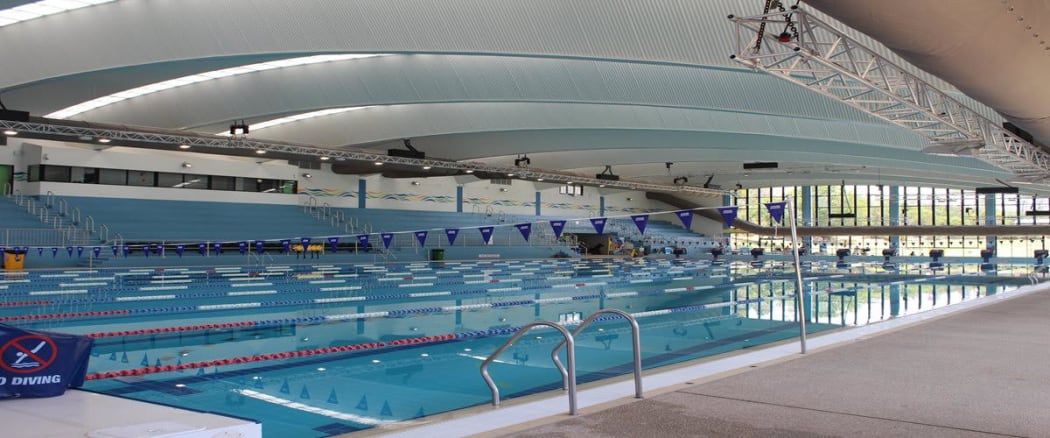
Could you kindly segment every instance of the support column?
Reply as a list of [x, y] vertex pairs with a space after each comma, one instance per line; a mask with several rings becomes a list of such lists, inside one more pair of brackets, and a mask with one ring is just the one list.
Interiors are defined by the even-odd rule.
[[362, 209], [366, 208], [367, 190], [367, 181], [364, 179], [359, 179], [358, 190], [357, 197], [358, 195], [358, 208]]
[[604, 218], [605, 214], [605, 197], [600, 195], [599, 200], [599, 216]]
[[[995, 220], [997, 212], [996, 203], [996, 196], [993, 194], [989, 195], [985, 195], [985, 222], [984, 220], [985, 225], [996, 225]], [[986, 248], [994, 248], [994, 256], [999, 256], [996, 243], [997, 237], [998, 236], [990, 235], [986, 237]]]
[[463, 213], [463, 186], [460, 185], [456, 187], [456, 213]]
[[[814, 226], [813, 219], [813, 209], [812, 204], [813, 190], [813, 186], [804, 186], [802, 189], [802, 206], [801, 204], [802, 223], [806, 226]], [[813, 254], [813, 236], [804, 236], [802, 239], [802, 243], [808, 250], [810, 254]]]
[[[890, 204], [889, 209], [890, 225], [897, 226], [901, 226], [901, 219], [900, 190], [900, 186], [890, 186]], [[900, 235], [892, 235], [894, 236], [889, 236], [891, 248], [896, 248], [900, 251]]]
[[537, 216], [541, 216], [541, 205], [542, 207], [541, 192], [536, 190], [535, 195], [535, 215]]
[[891, 317], [895, 317], [900, 315], [901, 305], [901, 285], [895, 283], [890, 285], [890, 309]]

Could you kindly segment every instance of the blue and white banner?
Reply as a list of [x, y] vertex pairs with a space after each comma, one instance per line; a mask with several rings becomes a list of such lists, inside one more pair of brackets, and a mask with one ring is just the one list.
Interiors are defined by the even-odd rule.
[[680, 219], [684, 226], [687, 230], [691, 229], [691, 223], [693, 218], [693, 214], [694, 214], [692, 210], [681, 210], [674, 213]]
[[644, 234], [647, 224], [649, 218], [649, 214], [643, 214], [639, 215], [632, 215], [631, 218], [634, 223], [638, 229], [640, 233]]
[[83, 385], [93, 342], [91, 337], [43, 331], [21, 329], [0, 323], [0, 399], [15, 398], [49, 397], [62, 395], [68, 387], [79, 387]]
[[724, 223], [727, 228], [731, 227], [737, 216], [738, 207], [734, 206], [729, 207], [722, 207], [718, 208], [718, 212], [723, 217]]
[[284, 239], [280, 241], [282, 248], [282, 252], [286, 254], [290, 252], [290, 239]]
[[114, 257], [118, 255], [119, 249], [120, 248], [116, 245], [112, 245], [111, 248], [112, 252]]
[[330, 246], [331, 246], [333, 254], [334, 253], [338, 251], [338, 249], [339, 237], [328, 237], [327, 239]]
[[515, 225], [515, 228], [517, 228], [521, 234], [525, 241], [529, 241], [531, 233], [531, 223], [524, 223]]
[[150, 257], [150, 252], [151, 252], [149, 244], [145, 244], [143, 248], [143, 252], [145, 257], [148, 258]]
[[77, 249], [77, 257], [82, 257], [84, 251], [84, 247], [82, 246], [77, 246], [76, 251]]
[[248, 242], [246, 241], [241, 241], [239, 242], [238, 243], [238, 249], [240, 254], [242, 255], [246, 255], [248, 250]]
[[257, 240], [254, 242], [256, 253], [260, 255], [264, 253], [264, 249], [265, 243], [263, 240]]
[[67, 246], [66, 249], [69, 257], [72, 257], [74, 251], [74, 247], [72, 246]]
[[359, 247], [359, 248], [363, 250], [367, 250], [369, 246], [369, 235], [367, 234], [357, 235], [357, 239]]
[[185, 248], [186, 247], [182, 244], [178, 244], [177, 246], [176, 244], [176, 254], [181, 258], [183, 255]]
[[127, 258], [131, 251], [131, 247], [128, 245], [123, 245], [122, 251], [123, 255], [123, 257]]
[[607, 219], [603, 217], [597, 218], [591, 218], [590, 221], [592, 225], [595, 229], [598, 234], [603, 234], [604, 227]]
[[381, 233], [381, 238], [383, 242], [384, 246], [385, 249], [389, 249], [392, 243], [393, 237], [394, 239], [394, 234], [392, 233]]
[[199, 243], [198, 248], [200, 255], [205, 256], [207, 253], [207, 244], [205, 243]]
[[551, 220], [550, 224], [555, 234], [555, 237], [559, 239], [563, 233], [566, 222], [565, 220]]
[[311, 238], [307, 237], [304, 237], [300, 238], [300, 243], [302, 247], [302, 251], [308, 251], [308, 249], [312, 240]]
[[490, 226], [486, 226], [488, 227], [484, 227], [478, 228], [482, 236], [483, 240], [485, 244], [491, 244], [491, 239], [494, 231], [494, 227]]
[[213, 246], [213, 253], [216, 255], [221, 255], [222, 253], [222, 244], [220, 243], [214, 243]]
[[445, 233], [448, 239], [449, 245], [454, 245], [454, 243], [457, 237], [459, 232], [459, 228], [446, 228]]
[[764, 204], [773, 220], [777, 223], [781, 223], [785, 213], [786, 205], [786, 201], [782, 201], [780, 202], [773, 202]]
[[417, 239], [418, 243], [419, 241], [420, 246], [425, 246], [425, 243], [428, 232], [426, 231], [416, 231], [414, 234]]
[[57, 247], [52, 247], [51, 250], [53, 258], [56, 257], [59, 250]]
[[92, 248], [92, 251], [95, 258], [98, 258], [101, 252], [101, 247], [96, 246]]

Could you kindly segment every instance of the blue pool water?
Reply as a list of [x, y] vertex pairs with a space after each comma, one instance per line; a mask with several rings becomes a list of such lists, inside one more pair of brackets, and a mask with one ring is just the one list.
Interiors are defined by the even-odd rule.
[[[710, 261], [602, 260], [545, 260], [525, 262], [467, 262], [461, 263], [95, 271], [33, 272], [0, 281], [0, 317], [17, 326], [98, 335], [89, 368], [88, 390], [262, 421], [266, 437], [330, 436], [491, 402], [491, 395], [479, 374], [479, 364], [520, 326], [539, 319], [574, 325], [598, 309], [618, 308], [635, 315], [642, 329], [643, 366], [652, 368], [798, 337], [793, 269], [780, 263], [711, 265]], [[950, 265], [931, 270], [927, 264], [903, 264], [887, 269], [879, 264], [834, 265], [808, 264], [804, 279], [809, 332], [877, 321], [1001, 292], [1032, 282], [1030, 267], [1002, 265], [993, 273], [974, 265]], [[553, 329], [537, 329], [524, 336], [489, 368], [505, 399], [560, 388], [561, 378], [550, 358], [550, 351], [562, 338]], [[577, 337], [578, 375], [582, 383], [631, 372], [631, 334], [626, 321], [617, 317], [600, 319]]]

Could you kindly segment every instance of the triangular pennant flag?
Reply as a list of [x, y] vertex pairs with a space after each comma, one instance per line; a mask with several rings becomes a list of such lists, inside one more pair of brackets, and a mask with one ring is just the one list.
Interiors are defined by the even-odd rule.
[[330, 404], [338, 404], [338, 398], [333, 388], [330, 392], [330, 394], [327, 399], [326, 402]]
[[482, 236], [483, 240], [485, 244], [491, 244], [491, 238], [493, 234], [494, 228], [495, 227], [489, 226], [478, 228]]
[[57, 257], [58, 248], [56, 247], [53, 247], [51, 248], [53, 259], [56, 255]]
[[214, 243], [213, 247], [214, 251], [213, 251], [215, 255], [220, 255], [222, 252], [222, 244], [220, 243]]
[[263, 254], [264, 250], [265, 242], [262, 240], [257, 240], [253, 243], [255, 244], [256, 253], [259, 254]]
[[358, 247], [363, 250], [368, 250], [369, 246], [369, 235], [367, 234], [357, 235]]
[[307, 387], [304, 385], [300, 393], [300, 398], [303, 399], [310, 399], [310, 395]]
[[286, 253], [290, 252], [290, 241], [289, 239], [285, 239], [280, 241], [280, 242], [282, 246], [282, 253]]
[[289, 394], [290, 392], [289, 382], [288, 382], [287, 378], [285, 378], [279, 390], [279, 392], [285, 394]]
[[392, 233], [382, 233], [381, 236], [384, 246], [385, 249], [389, 249], [392, 243], [393, 237], [394, 239], [394, 234]]
[[693, 217], [693, 210], [681, 210], [674, 213], [681, 221], [686, 229], [691, 229], [691, 224]]
[[112, 245], [111, 248], [114, 257], [118, 255], [119, 247], [116, 245]]
[[595, 229], [598, 234], [603, 234], [604, 227], [606, 223], [606, 218], [602, 217], [594, 218], [590, 219], [591, 224]]
[[84, 247], [82, 246], [77, 246], [76, 251], [77, 249], [77, 257], [81, 257], [83, 253], [84, 249]]
[[182, 244], [178, 244], [180, 245], [176, 245], [176, 254], [180, 257], [182, 257], [184, 253], [185, 249], [185, 246]]
[[773, 220], [777, 223], [781, 223], [785, 212], [786, 205], [786, 201], [782, 201], [780, 202], [773, 202], [764, 204]]
[[148, 258], [150, 255], [150, 248], [149, 244], [145, 244], [143, 248], [143, 252], [146, 258]]
[[96, 246], [92, 248], [92, 251], [95, 258], [98, 258], [101, 252], [101, 247]]
[[737, 216], [738, 207], [734, 206], [730, 207], [722, 207], [718, 208], [718, 212], [722, 217], [724, 221], [726, 228], [731, 227]]
[[248, 242], [246, 241], [239, 241], [238, 244], [238, 250], [240, 254], [244, 255], [247, 253], [248, 247]]
[[117, 359], [116, 353], [114, 352], [113, 351], [109, 357], [109, 360], [116, 361]]
[[129, 363], [129, 360], [126, 352], [122, 352], [121, 361], [121, 363]]
[[205, 243], [201, 243], [198, 245], [199, 251], [199, 252], [202, 256], [206, 255], [207, 251], [207, 244]]
[[312, 240], [311, 238], [307, 237], [304, 237], [300, 238], [300, 243], [302, 246], [303, 251], [307, 251], [309, 247]]
[[648, 214], [643, 214], [639, 215], [632, 215], [631, 218], [634, 223], [638, 229], [640, 233], [644, 234], [647, 224], [649, 216]]
[[355, 408], [359, 410], [367, 411], [368, 409], [368, 404], [366, 395], [363, 395], [359, 401]]
[[74, 247], [72, 246], [67, 246], [66, 249], [69, 257], [72, 257], [74, 249]]
[[393, 414], [390, 406], [388, 402], [389, 401], [384, 401], [384, 403], [381, 409], [380, 415], [383, 416], [392, 416]]
[[453, 245], [458, 235], [459, 229], [455, 228], [446, 228], [445, 231], [450, 246]]
[[38, 252], [38, 256], [42, 256], [44, 248], [43, 247], [39, 247], [37, 248]]
[[526, 223], [522, 224], [518, 224], [514, 226], [517, 228], [521, 234], [525, 241], [528, 241], [531, 234], [531, 223]]
[[328, 237], [328, 242], [332, 249], [332, 253], [337, 252], [338, 248], [339, 237]]
[[428, 232], [426, 231], [418, 231], [414, 233], [416, 238], [420, 245], [421, 246], [425, 246], [425, 243]]
[[123, 256], [126, 258], [127, 258], [131, 251], [131, 247], [128, 245], [124, 245], [122, 249]]
[[157, 358], [154, 365], [158, 367], [162, 366], [162, 363], [160, 358]]
[[154, 249], [157, 254], [163, 255], [164, 251], [164, 246], [160, 244], [155, 244]]
[[555, 234], [556, 239], [560, 238], [566, 224], [566, 220], [553, 220], [549, 222]]

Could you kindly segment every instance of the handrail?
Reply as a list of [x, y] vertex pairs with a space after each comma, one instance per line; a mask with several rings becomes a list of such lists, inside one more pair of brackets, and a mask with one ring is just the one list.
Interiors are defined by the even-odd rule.
[[61, 216], [66, 216], [68, 213], [68, 203], [65, 199], [59, 198], [58, 201], [58, 214]]
[[99, 227], [98, 238], [101, 242], [105, 242], [108, 241], [109, 231], [108, 226], [105, 224], [100, 224]]
[[[617, 309], [601, 309], [591, 314], [573, 330], [572, 335], [575, 336], [582, 332], [584, 329], [602, 314], [610, 313], [619, 315], [624, 318], [630, 323], [632, 331], [634, 362], [635, 398], [643, 399], [640, 337], [640, 328], [635, 318], [628, 313]], [[563, 376], [563, 389], [567, 388], [567, 382], [569, 378], [569, 373], [563, 365], [558, 357], [558, 353], [565, 342], [563, 341], [554, 347], [551, 353], [552, 359], [556, 366]]]
[[1, 193], [5, 196], [9, 196], [13, 195], [13, 186], [10, 182], [5, 182], [3, 186], [3, 193]]
[[71, 222], [75, 225], [79, 225], [81, 217], [81, 212], [79, 208], [77, 207], [73, 207], [71, 217]]
[[55, 195], [53, 191], [48, 190], [45, 194], [45, 205], [48, 209], [49, 208], [53, 207], [54, 203]]
[[92, 216], [89, 215], [85, 217], [84, 222], [84, 227], [88, 234], [94, 234], [95, 232], [95, 222]]
[[509, 339], [489, 356], [482, 364], [480, 368], [482, 376], [490, 388], [493, 398], [492, 405], [498, 407], [500, 404], [500, 400], [498, 388], [488, 372], [488, 366], [511, 345], [534, 327], [542, 325], [554, 328], [562, 334], [567, 348], [567, 356], [568, 370], [566, 376], [568, 383], [569, 411], [570, 415], [577, 415], [576, 373], [575, 366], [575, 345], [572, 334], [562, 326], [549, 321], [536, 321], [523, 326]]

